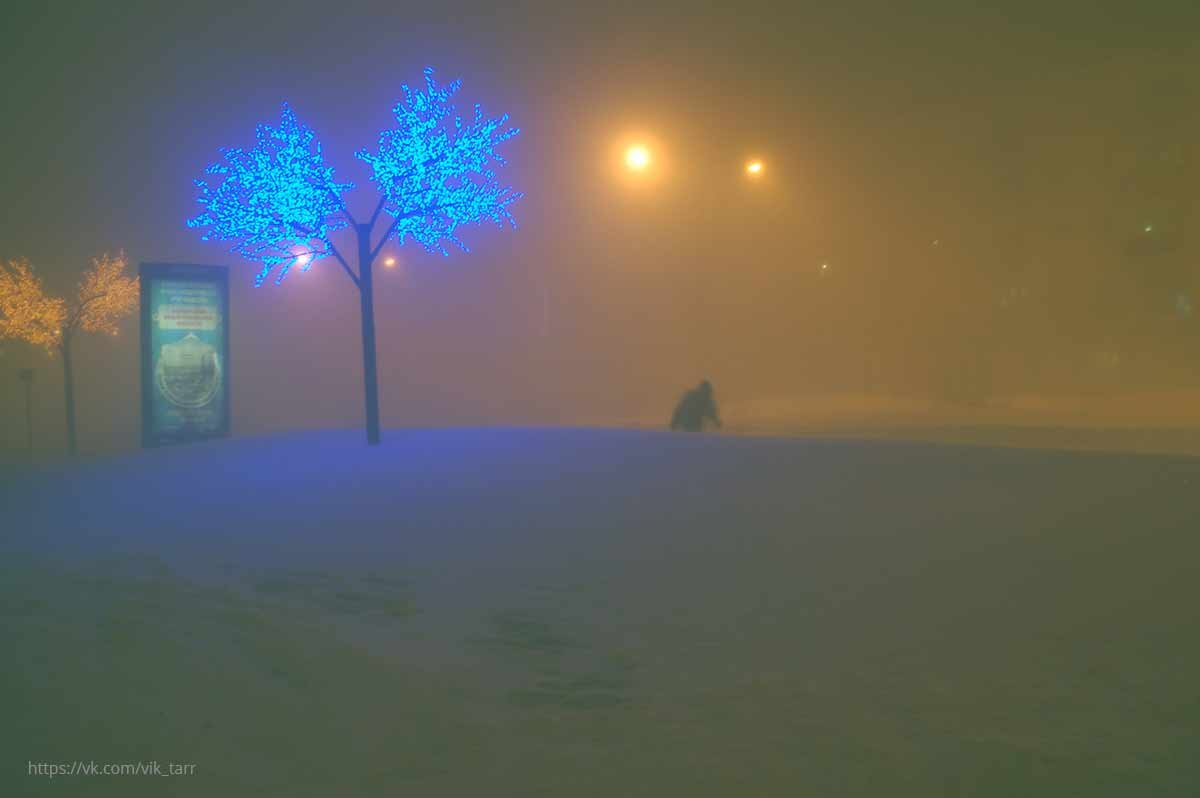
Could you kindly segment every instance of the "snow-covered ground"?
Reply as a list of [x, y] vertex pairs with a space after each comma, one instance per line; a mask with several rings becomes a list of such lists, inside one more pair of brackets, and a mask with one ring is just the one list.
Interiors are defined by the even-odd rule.
[[829, 436], [1087, 451], [1109, 451], [1200, 456], [1200, 391], [1182, 389], [1099, 395], [1000, 395], [972, 405], [922, 397], [857, 394], [816, 394], [805, 397], [763, 398], [723, 403], [727, 431], [744, 434]]
[[[1200, 579], [1200, 459], [901, 443], [674, 435], [632, 430], [392, 430], [378, 449], [364, 446], [358, 432], [308, 433], [165, 449], [5, 475], [0, 494], [0, 585], [2, 741], [0, 795], [573, 796], [1193, 796], [1200, 793]], [[29, 766], [76, 761], [194, 763], [195, 775], [30, 777]]]

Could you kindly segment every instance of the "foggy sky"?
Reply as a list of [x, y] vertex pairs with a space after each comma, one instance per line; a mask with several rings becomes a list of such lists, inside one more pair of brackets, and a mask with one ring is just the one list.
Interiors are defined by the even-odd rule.
[[[1194, 192], [1200, 128], [1200, 52], [1193, 41], [1200, 15], [1192, 3], [737, 3], [717, 11], [703, 3], [343, 3], [8, 3], [1, 52], [0, 258], [29, 257], [56, 292], [69, 292], [91, 255], [123, 248], [132, 260], [213, 263], [231, 266], [234, 426], [241, 435], [300, 426], [356, 426], [362, 416], [357, 301], [349, 281], [331, 259], [276, 286], [251, 287], [256, 268], [183, 227], [196, 208], [191, 182], [224, 146], [248, 146], [258, 122], [274, 122], [285, 99], [317, 133], [340, 177], [358, 182], [351, 210], [370, 209], [375, 197], [354, 150], [373, 145], [405, 83], [419, 83], [424, 65], [465, 81], [459, 106], [509, 112], [523, 134], [505, 145], [506, 179], [528, 195], [516, 208], [518, 231], [467, 230], [472, 253], [440, 258], [406, 245], [395, 272], [380, 271], [376, 299], [384, 425], [616, 422], [667, 413], [679, 390], [707, 375], [725, 402], [831, 391], [954, 394], [968, 380], [994, 392], [1091, 390], [1196, 384], [1197, 321], [1177, 308], [1179, 295], [1200, 304]], [[81, 447], [93, 451], [136, 446], [138, 422], [137, 327], [132, 317], [113, 341], [84, 336], [76, 343]], [[49, 448], [62, 439], [59, 361], [2, 341], [1, 446], [16, 446], [23, 436], [17, 366], [37, 367], [38, 436]], [[665, 173], [652, 185], [630, 185], [614, 163], [614, 148], [636, 132], [658, 143]], [[767, 179], [748, 186], [740, 170], [751, 154], [766, 159]]]

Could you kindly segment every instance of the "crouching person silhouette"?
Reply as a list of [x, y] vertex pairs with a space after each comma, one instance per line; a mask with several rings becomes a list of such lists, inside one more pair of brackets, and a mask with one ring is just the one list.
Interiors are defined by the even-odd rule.
[[690, 432], [698, 432], [703, 430], [705, 421], [711, 421], [717, 428], [722, 427], [710, 382], [704, 379], [697, 388], [687, 391], [674, 410], [670, 425], [671, 430], [680, 430]]

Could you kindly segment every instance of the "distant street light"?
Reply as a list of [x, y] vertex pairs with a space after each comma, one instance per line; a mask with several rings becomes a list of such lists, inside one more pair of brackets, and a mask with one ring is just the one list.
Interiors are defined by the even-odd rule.
[[762, 175], [765, 167], [761, 160], [756, 159], [749, 162], [746, 166], [746, 173], [752, 178], [756, 178]]
[[388, 268], [394, 268], [396, 264], [396, 259], [393, 257], [388, 257], [383, 261], [383, 265]]

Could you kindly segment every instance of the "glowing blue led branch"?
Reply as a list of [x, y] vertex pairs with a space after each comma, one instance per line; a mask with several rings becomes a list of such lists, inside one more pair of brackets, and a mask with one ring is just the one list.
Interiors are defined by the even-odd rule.
[[[404, 99], [393, 108], [397, 126], [380, 132], [377, 151], [360, 150], [355, 156], [372, 167], [374, 182], [381, 195], [369, 226], [385, 211], [391, 218], [388, 229], [369, 253], [372, 261], [389, 238], [402, 245], [408, 236], [428, 250], [448, 254], [444, 241], [468, 251], [456, 232], [460, 225], [487, 222], [517, 226], [508, 208], [523, 195], [500, 183], [494, 170], [505, 165], [495, 147], [518, 134], [517, 128], [507, 128], [508, 116], [486, 117], [478, 104], [469, 120], [457, 116], [451, 100], [462, 84], [459, 80], [440, 88], [426, 68], [424, 92], [403, 85]], [[220, 177], [214, 186], [208, 179], [195, 180], [201, 212], [186, 223], [192, 228], [203, 228], [202, 240], [232, 241], [231, 251], [263, 265], [254, 282], [259, 285], [277, 268], [277, 285], [300, 260], [305, 271], [316, 261], [333, 255], [357, 284], [358, 279], [330, 239], [331, 234], [355, 222], [341, 198], [354, 184], [335, 182], [332, 168], [326, 165], [314, 133], [284, 103], [278, 127], [258, 126], [256, 145], [251, 149], [221, 148], [223, 160], [206, 168], [208, 178]]]
[[508, 115], [487, 118], [478, 104], [469, 122], [455, 115], [452, 99], [462, 84], [458, 79], [440, 89], [433, 77], [433, 69], [424, 70], [426, 91], [414, 91], [406, 84], [402, 86], [405, 99], [393, 108], [397, 127], [380, 132], [376, 154], [361, 149], [355, 156], [373, 167], [372, 179], [382, 195], [383, 209], [394, 219], [375, 251], [393, 236], [401, 246], [408, 235], [428, 250], [448, 254], [442, 242], [447, 240], [465, 251], [470, 251], [456, 234], [459, 225], [489, 220], [502, 228], [505, 222], [517, 226], [507, 207], [524, 195], [500, 184], [494, 169], [506, 163], [494, 148], [519, 133], [519, 128], [506, 128]]
[[209, 165], [204, 174], [223, 178], [215, 187], [205, 179], [194, 180], [203, 211], [186, 223], [193, 228], [209, 228], [202, 233], [202, 240], [233, 241], [231, 251], [264, 265], [255, 282], [259, 284], [278, 266], [277, 284], [304, 253], [311, 256], [305, 266], [334, 253], [329, 234], [347, 226], [348, 218], [341, 196], [354, 185], [334, 181], [333, 169], [325, 164], [320, 144], [312, 130], [299, 121], [294, 111], [284, 103], [278, 128], [259, 124], [253, 149], [221, 148], [224, 161]]

